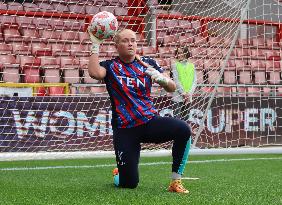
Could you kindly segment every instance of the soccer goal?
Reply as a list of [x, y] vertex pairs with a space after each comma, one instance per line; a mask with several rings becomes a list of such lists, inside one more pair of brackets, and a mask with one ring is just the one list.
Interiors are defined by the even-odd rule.
[[[281, 105], [282, 101], [281, 61], [282, 53], [282, 26], [281, 21], [282, 5], [280, 1], [254, 0], [210, 0], [196, 1], [174, 0], [103, 0], [99, 1], [89, 0], [80, 1], [76, 0], [67, 1], [55, 0], [35, 0], [31, 1], [0, 3], [1, 34], [0, 39], [0, 51], [1, 85], [12, 92], [21, 87], [26, 89], [21, 95], [9, 95], [2, 93], [0, 108], [0, 160], [97, 157], [113, 156], [110, 101], [104, 83], [90, 78], [87, 69], [91, 44], [86, 29], [93, 15], [100, 11], [109, 11], [117, 17], [120, 29], [129, 28], [137, 33], [138, 54], [152, 57], [170, 74], [176, 55], [175, 50], [187, 48], [191, 54], [189, 61], [194, 64], [197, 78], [197, 84], [191, 103], [181, 104], [178, 100], [181, 96], [167, 93], [155, 84], [152, 89], [152, 96], [161, 116], [175, 116], [178, 109], [177, 116], [189, 123], [193, 132], [193, 145], [192, 154], [211, 153], [260, 153], [264, 152], [281, 153], [282, 139]], [[142, 149], [145, 155], [161, 155], [169, 153], [171, 149], [171, 142], [159, 145], [143, 144]], [[116, 57], [114, 42], [110, 39], [103, 42], [100, 51], [100, 60]], [[43, 86], [46, 92], [33, 88]]]

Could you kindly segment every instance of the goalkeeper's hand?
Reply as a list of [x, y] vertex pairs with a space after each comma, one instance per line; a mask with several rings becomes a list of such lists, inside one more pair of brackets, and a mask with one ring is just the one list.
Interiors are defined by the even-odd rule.
[[90, 27], [88, 27], [87, 30], [88, 33], [91, 41], [92, 43], [92, 45], [90, 49], [91, 50], [91, 54], [99, 54], [99, 50], [100, 44], [104, 41], [100, 39], [99, 39], [93, 35], [91, 31], [90, 32]]
[[167, 86], [169, 82], [169, 78], [168, 78], [161, 73], [157, 70], [151, 67], [148, 67], [146, 71], [144, 72], [151, 77], [152, 81], [157, 83], [161, 86]]

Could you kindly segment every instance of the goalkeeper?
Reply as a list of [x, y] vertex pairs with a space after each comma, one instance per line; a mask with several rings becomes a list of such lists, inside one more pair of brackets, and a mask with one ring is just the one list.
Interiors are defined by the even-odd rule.
[[152, 84], [156, 82], [168, 92], [174, 92], [176, 88], [175, 83], [168, 77], [163, 74], [163, 70], [151, 57], [139, 57], [136, 53], [137, 46], [136, 35], [132, 30], [125, 29], [118, 32], [115, 37], [115, 43], [118, 57], [110, 60], [103, 61], [99, 63], [99, 46], [102, 41], [95, 37], [89, 32], [90, 37], [93, 43], [91, 49], [91, 54], [88, 66], [90, 77], [100, 80], [104, 80], [107, 90], [109, 94], [112, 107], [112, 117], [113, 141], [116, 157], [117, 167], [114, 171], [114, 184], [119, 187], [126, 188], [136, 188], [139, 182], [139, 174], [138, 167], [141, 147], [140, 143], [163, 143], [173, 140], [172, 157], [173, 155], [172, 172], [172, 180], [169, 186], [168, 190], [172, 192], [183, 193], [188, 193], [188, 190], [184, 188], [181, 182], [181, 177], [185, 167], [190, 147], [190, 137], [191, 133], [190, 128], [187, 123], [178, 119], [169, 117], [160, 117], [157, 112], [150, 95]]

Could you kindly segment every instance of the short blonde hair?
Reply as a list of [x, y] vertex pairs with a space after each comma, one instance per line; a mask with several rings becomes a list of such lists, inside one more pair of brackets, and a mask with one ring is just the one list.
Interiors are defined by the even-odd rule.
[[120, 29], [122, 30], [118, 30], [114, 37], [114, 39], [113, 39], [116, 44], [118, 43], [119, 39], [121, 33], [125, 31], [130, 31], [134, 33], [136, 36], [136, 34], [133, 30], [129, 29]]

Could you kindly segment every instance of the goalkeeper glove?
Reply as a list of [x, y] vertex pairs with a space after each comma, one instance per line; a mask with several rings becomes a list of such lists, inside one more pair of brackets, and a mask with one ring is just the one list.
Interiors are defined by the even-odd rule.
[[162, 74], [157, 70], [151, 67], [147, 67], [149, 68], [145, 71], [146, 74], [150, 76], [153, 81], [154, 82], [155, 82], [162, 86], [167, 86], [169, 81], [169, 79]]
[[89, 36], [92, 43], [92, 45], [90, 49], [91, 51], [91, 55], [94, 54], [99, 54], [99, 50], [100, 44], [104, 41], [100, 39], [99, 39], [93, 35], [91, 31], [88, 29], [90, 28], [89, 26], [87, 30], [89, 35]]

